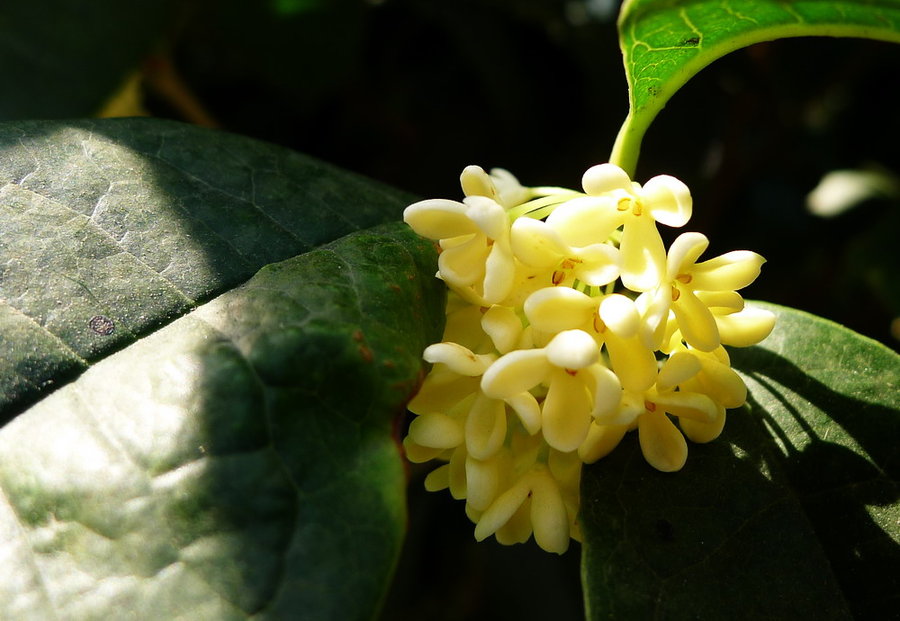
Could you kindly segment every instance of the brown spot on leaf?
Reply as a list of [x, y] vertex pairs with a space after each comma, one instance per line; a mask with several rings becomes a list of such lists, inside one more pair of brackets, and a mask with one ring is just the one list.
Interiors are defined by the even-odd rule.
[[102, 336], [107, 336], [112, 334], [115, 330], [115, 324], [113, 320], [106, 316], [102, 315], [95, 315], [89, 320], [88, 325], [93, 332]]
[[374, 355], [371, 349], [366, 346], [361, 344], [358, 349], [361, 356], [365, 362], [370, 363], [374, 360]]

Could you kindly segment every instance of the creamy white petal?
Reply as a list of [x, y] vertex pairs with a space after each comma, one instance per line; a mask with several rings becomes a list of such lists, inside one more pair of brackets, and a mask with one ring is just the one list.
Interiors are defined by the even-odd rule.
[[742, 310], [745, 306], [744, 301], [741, 295], [734, 291], [695, 291], [695, 296], [716, 314], [725, 314]]
[[633, 186], [630, 178], [624, 170], [614, 164], [608, 163], [604, 163], [590, 168], [585, 172], [582, 178], [582, 186], [587, 194], [595, 196], [608, 192], [618, 190], [631, 191]]
[[594, 244], [594, 245], [572, 249], [575, 258], [580, 260], [573, 269], [574, 277], [591, 286], [603, 286], [617, 279], [620, 273], [620, 253], [618, 249], [608, 244]]
[[476, 354], [456, 343], [441, 342], [428, 346], [423, 353], [423, 358], [429, 363], [443, 363], [452, 371], [461, 375], [472, 376], [482, 375], [496, 359], [495, 354]]
[[599, 307], [599, 314], [605, 325], [617, 335], [622, 338], [629, 338], [638, 334], [641, 324], [640, 314], [633, 300], [621, 294], [612, 294], [604, 297]]
[[749, 285], [758, 277], [765, 259], [759, 254], [749, 251], [734, 251], [695, 265], [692, 271], [692, 279], [690, 286], [696, 290], [715, 291], [731, 291], [740, 289]]
[[622, 387], [618, 376], [611, 370], [601, 364], [594, 364], [583, 371], [591, 375], [593, 383], [591, 386], [593, 401], [591, 416], [595, 418], [613, 416], [618, 411], [622, 398]]
[[592, 400], [585, 380], [591, 379], [588, 373], [573, 376], [562, 370], [557, 370], [553, 375], [542, 409], [542, 430], [545, 440], [551, 447], [564, 452], [577, 450], [586, 437], [591, 422]]
[[530, 482], [530, 477], [524, 476], [511, 487], [499, 496], [482, 515], [475, 529], [475, 537], [477, 541], [482, 541], [504, 525], [516, 512], [529, 495], [531, 491]]
[[514, 310], [510, 307], [494, 305], [481, 316], [481, 327], [490, 337], [495, 347], [501, 354], [509, 352], [514, 348], [520, 337], [523, 329], [521, 320]]
[[760, 342], [770, 334], [774, 327], [776, 318], [771, 312], [761, 309], [748, 307], [739, 312], [726, 315], [716, 315], [715, 318], [721, 338], [722, 344], [740, 347], [752, 346]]
[[557, 207], [546, 219], [547, 224], [570, 246], [581, 247], [607, 242], [613, 231], [623, 223], [623, 214], [617, 211], [614, 204], [611, 200], [592, 197], [580, 197], [568, 201]]
[[544, 222], [525, 217], [520, 217], [512, 225], [510, 236], [510, 243], [513, 254], [521, 261], [527, 265], [542, 268], [553, 268], [566, 256], [570, 249], [568, 245], [563, 242], [558, 233], [551, 228]]
[[641, 392], [649, 388], [656, 382], [657, 373], [657, 363], [654, 353], [648, 348], [637, 334], [627, 339], [621, 338], [611, 331], [604, 335], [610, 363], [625, 390]]
[[458, 447], [464, 440], [463, 426], [458, 421], [444, 414], [435, 413], [416, 416], [410, 425], [408, 437], [415, 443], [425, 447], [445, 449]]
[[482, 377], [481, 387], [484, 393], [493, 398], [505, 399], [529, 390], [546, 379], [552, 368], [543, 350], [517, 350], [505, 354], [492, 364]]
[[726, 420], [726, 413], [724, 407], [719, 407], [718, 413], [713, 420], [708, 422], [684, 418], [679, 418], [679, 425], [683, 433], [692, 441], [696, 443], [707, 443], [717, 438], [721, 433], [724, 427]]
[[467, 196], [482, 196], [495, 198], [497, 193], [493, 182], [491, 178], [480, 166], [474, 165], [469, 165], [463, 171], [460, 176], [460, 182], [463, 193]]
[[672, 472], [680, 470], [685, 464], [687, 456], [687, 445], [684, 437], [674, 424], [662, 412], [648, 412], [638, 418], [639, 442], [643, 455], [651, 466], [663, 472]]
[[440, 277], [450, 285], [458, 287], [467, 287], [483, 281], [485, 273], [485, 264], [490, 248], [486, 242], [486, 238], [482, 235], [476, 235], [467, 242], [444, 249], [438, 256], [438, 264]]
[[720, 336], [716, 320], [710, 311], [694, 293], [688, 289], [678, 286], [679, 297], [672, 306], [680, 330], [686, 342], [694, 348], [708, 352], [713, 350], [720, 345]]
[[476, 376], [463, 376], [448, 369], [444, 364], [433, 368], [414, 397], [406, 407], [415, 414], [423, 414], [435, 412], [446, 413], [479, 390], [480, 384], [480, 378]]
[[599, 358], [599, 348], [595, 340], [587, 333], [578, 329], [562, 331], [552, 339], [545, 349], [547, 360], [552, 364], [558, 367], [571, 370], [582, 369], [596, 362]]
[[510, 293], [515, 283], [515, 262], [507, 243], [496, 242], [491, 249], [485, 264], [485, 274], [483, 284], [483, 296], [485, 300], [493, 304], [502, 302]]
[[468, 207], [462, 203], [443, 199], [429, 199], [412, 204], [405, 208], [403, 219], [418, 234], [431, 239], [444, 239], [478, 232], [478, 227], [467, 215]]
[[[672, 281], [681, 274], [690, 274], [696, 261], [709, 245], [709, 240], [705, 235], [695, 232], [688, 232], [678, 236], [670, 246], [667, 257], [667, 278]], [[693, 289], [704, 289], [704, 287], [697, 287], [692, 284]]]
[[465, 466], [467, 455], [464, 444], [454, 450], [450, 458], [448, 473], [449, 489], [453, 498], [458, 500], [466, 498], [467, 494], [467, 483]]
[[654, 220], [671, 227], [680, 227], [687, 223], [692, 214], [692, 199], [688, 187], [678, 179], [667, 175], [661, 175], [651, 178], [643, 187], [641, 193], [642, 202]]
[[544, 470], [535, 473], [532, 484], [531, 517], [535, 540], [538, 545], [547, 552], [562, 554], [567, 550], [570, 539], [568, 514], [560, 491], [554, 479]]
[[655, 224], [651, 218], [644, 216], [629, 218], [624, 227], [620, 246], [621, 268], [621, 279], [626, 288], [638, 292], [649, 291], [659, 286], [665, 276], [665, 265], [666, 257], [663, 243]]
[[426, 476], [424, 483], [426, 490], [432, 492], [449, 488], [449, 464], [444, 464], [435, 469]]
[[502, 205], [508, 209], [527, 202], [533, 195], [532, 189], [523, 186], [513, 174], [506, 170], [501, 168], [492, 168], [490, 171], [490, 176], [496, 190], [497, 196], [494, 198]]
[[446, 449], [421, 446], [413, 441], [408, 435], [403, 441], [404, 451], [408, 460], [413, 463], [423, 463], [439, 457]]
[[703, 371], [696, 378], [702, 388], [702, 392], [708, 395], [715, 401], [726, 408], [738, 408], [746, 402], [747, 388], [742, 378], [729, 366], [718, 361], [711, 356], [703, 356], [701, 360]]
[[474, 458], [470, 455], [466, 460], [467, 498], [468, 503], [476, 510], [483, 511], [487, 509], [497, 496], [501, 479], [501, 475], [498, 460], [491, 459], [484, 461]]
[[492, 199], [481, 196], [471, 196], [463, 200], [467, 208], [467, 215], [488, 238], [495, 240], [504, 240], [508, 238], [510, 224], [508, 216], [502, 206]]
[[595, 415], [595, 423], [605, 425], [630, 425], [645, 412], [645, 401], [643, 392], [622, 391], [619, 405], [615, 410], [599, 415]]
[[664, 362], [659, 372], [656, 383], [657, 390], [661, 392], [669, 390], [693, 377], [701, 371], [702, 366], [700, 361], [697, 357], [685, 351], [681, 351], [673, 354]]
[[521, 392], [506, 399], [506, 403], [515, 411], [525, 429], [530, 435], [534, 435], [540, 430], [542, 421], [540, 406], [534, 396], [528, 392]]
[[681, 391], [675, 392], [658, 393], [653, 399], [657, 406], [675, 416], [697, 420], [704, 422], [711, 422], [717, 415], [718, 407], [708, 395]]
[[672, 299], [672, 286], [664, 285], [641, 294], [635, 299], [635, 304], [639, 311], [642, 320], [640, 332], [641, 339], [645, 346], [654, 351], [660, 349], [665, 336]]
[[524, 305], [524, 312], [529, 321], [536, 329], [547, 332], [554, 333], [576, 328], [586, 324], [590, 321], [597, 307], [597, 301], [583, 293], [568, 287], [547, 287], [536, 291], [527, 298]]
[[588, 464], [593, 463], [609, 454], [621, 441], [629, 429], [629, 425], [602, 425], [594, 422], [591, 426], [587, 437], [578, 450], [578, 454], [584, 462]]
[[495, 535], [497, 541], [504, 545], [512, 545], [527, 542], [532, 535], [531, 508], [531, 499], [527, 498], [506, 522], [505, 524], [496, 530]]
[[502, 446], [505, 439], [507, 430], [505, 405], [503, 401], [491, 399], [481, 394], [475, 401], [466, 419], [465, 428], [465, 441], [468, 454], [479, 460], [487, 459], [495, 455]]

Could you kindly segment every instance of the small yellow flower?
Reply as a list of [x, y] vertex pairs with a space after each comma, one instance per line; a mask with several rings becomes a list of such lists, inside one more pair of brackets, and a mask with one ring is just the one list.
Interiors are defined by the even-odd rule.
[[535, 193], [529, 188], [523, 187], [516, 178], [508, 170], [494, 167], [488, 175], [480, 166], [470, 165], [465, 168], [461, 174], [460, 181], [465, 196], [483, 196], [492, 199], [502, 206], [507, 210], [524, 203], [531, 199]]
[[541, 408], [541, 427], [545, 440], [551, 447], [564, 452], [576, 450], [586, 436], [592, 417], [602, 414], [617, 404], [620, 383], [613, 373], [599, 362], [599, 348], [591, 335], [579, 330], [568, 330], [556, 335], [545, 348], [513, 351], [501, 357], [482, 376], [481, 389], [488, 396], [502, 400], [520, 399], [532, 389], [542, 384], [547, 385], [547, 393]]
[[481, 196], [469, 196], [462, 203], [443, 199], [431, 199], [412, 204], [404, 210], [404, 221], [422, 236], [439, 241], [441, 251], [438, 262], [438, 276], [460, 295], [471, 302], [484, 305], [498, 303], [508, 296], [515, 281], [515, 264], [509, 242], [509, 219], [503, 207], [492, 199]]
[[[502, 544], [521, 543], [533, 536], [539, 547], [560, 554], [579, 536], [580, 468], [609, 454], [629, 431], [636, 430], [642, 453], [651, 467], [668, 472], [682, 469], [688, 455], [687, 441], [710, 442], [722, 432], [727, 410], [745, 402], [747, 389], [721, 345], [750, 346], [768, 335], [774, 324], [773, 314], [745, 306], [738, 291], [756, 279], [764, 259], [755, 253], [740, 250], [698, 263], [709, 242], [699, 232], [679, 235], [667, 254], [655, 223], [682, 227], [691, 217], [692, 199], [686, 185], [670, 176], [656, 176], [641, 187], [616, 165], [604, 164], [588, 169], [582, 181], [586, 195], [562, 188], [525, 188], [507, 171], [468, 166], [460, 177], [464, 201], [428, 200], [408, 206], [403, 217], [415, 231], [440, 243], [439, 275], [450, 287], [444, 341], [427, 347], [423, 357], [434, 366], [408, 408], [416, 414], [404, 443], [410, 461], [446, 461], [425, 478], [427, 490], [448, 489], [454, 498], [463, 499], [478, 541], [493, 535]], [[619, 277], [627, 295], [613, 291]]]
[[527, 299], [524, 308], [525, 314], [535, 329], [554, 334], [564, 330], [579, 329], [591, 335], [598, 343], [605, 344], [612, 368], [625, 388], [631, 390], [643, 390], [653, 384], [656, 378], [657, 364], [652, 350], [646, 346], [641, 333], [641, 317], [635, 303], [624, 295], [616, 294], [594, 298], [570, 288], [546, 288], [536, 292]]
[[605, 211], [605, 207], [589, 199], [573, 199], [559, 206], [543, 221], [525, 217], [517, 219], [512, 225], [510, 238], [512, 250], [517, 258], [527, 265], [543, 269], [550, 277], [548, 284], [559, 286], [571, 286], [576, 280], [589, 286], [604, 286], [619, 277], [619, 250], [607, 242], [616, 227], [614, 223], [597, 216]]
[[621, 438], [623, 429], [637, 425], [641, 450], [648, 463], [659, 471], [669, 472], [681, 470], [687, 458], [687, 445], [683, 435], [666, 414], [683, 419], [712, 423], [720, 416], [720, 407], [706, 394], [675, 389], [701, 372], [701, 362], [694, 356], [685, 352], [676, 352], [661, 367], [654, 385], [643, 391], [624, 391], [620, 405], [615, 411], [597, 417], [593, 424], [597, 426], [614, 426], [613, 430], [606, 432], [602, 429], [587, 438], [587, 442], [578, 449], [583, 458], [607, 454], [594, 445], [601, 444], [605, 448], [612, 436]]
[[642, 308], [653, 309], [646, 315], [649, 329], [656, 333], [658, 342], [663, 320], [667, 318], [669, 309], [673, 311], [677, 326], [684, 340], [693, 347], [705, 351], [712, 351], [720, 345], [721, 339], [715, 314], [710, 306], [734, 311], [743, 308], [743, 301], [736, 292], [752, 283], [758, 276], [765, 259], [756, 253], [748, 251], [733, 251], [700, 263], [696, 261], [709, 245], [708, 239], [700, 233], [691, 232], [680, 235], [670, 247], [667, 259], [665, 276], [658, 288], [642, 295], [647, 299], [641, 301]]
[[665, 274], [665, 251], [662, 240], [656, 226], [657, 222], [673, 227], [680, 227], [687, 223], [692, 213], [692, 198], [686, 185], [674, 177], [662, 175], [651, 178], [644, 186], [632, 181], [626, 172], [617, 166], [609, 163], [595, 166], [586, 171], [581, 182], [587, 195], [603, 198], [607, 203], [606, 218], [619, 226], [623, 226], [620, 248], [622, 254], [621, 277], [624, 287], [637, 292], [648, 291], [658, 286]]

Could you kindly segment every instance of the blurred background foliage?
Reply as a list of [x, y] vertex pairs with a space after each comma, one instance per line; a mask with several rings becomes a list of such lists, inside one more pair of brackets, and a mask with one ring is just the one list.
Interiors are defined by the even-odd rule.
[[[38, 0], [30, 3], [5, 3], [0, 10], [0, 71], [6, 83], [0, 119], [151, 115], [215, 127], [281, 144], [427, 197], [459, 198], [458, 174], [467, 163], [508, 168], [525, 184], [579, 186], [583, 170], [606, 159], [628, 106], [615, 25], [619, 0], [186, 0], [82, 3], [71, 0]], [[696, 206], [689, 228], [710, 236], [709, 257], [734, 249], [754, 249], [769, 259], [762, 276], [746, 294], [831, 318], [897, 349], [900, 342], [900, 209], [900, 124], [895, 95], [900, 66], [900, 47], [885, 43], [844, 39], [795, 39], [758, 45], [729, 55], [702, 72], [675, 96], [647, 134], [636, 179], [667, 173], [690, 185]], [[582, 616], [576, 553], [552, 558], [529, 545], [504, 550], [492, 542], [471, 546], [471, 528], [455, 500], [421, 491], [421, 471], [411, 476], [411, 531], [394, 590], [388, 598], [384, 619], [537, 618], [548, 613], [562, 619]], [[808, 199], [821, 180], [835, 170], [820, 192]], [[669, 242], [678, 231], [663, 231]]]

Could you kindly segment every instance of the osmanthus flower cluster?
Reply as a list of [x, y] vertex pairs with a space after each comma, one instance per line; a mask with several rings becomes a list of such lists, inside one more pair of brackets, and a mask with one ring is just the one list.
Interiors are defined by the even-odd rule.
[[682, 228], [692, 215], [692, 198], [686, 185], [671, 176], [656, 176], [641, 186], [614, 164], [592, 166], [583, 176], [583, 192], [551, 187], [523, 187], [509, 172], [468, 166], [461, 175], [463, 202], [435, 198], [407, 206], [403, 218], [418, 234], [437, 241], [440, 250], [437, 276], [450, 287], [444, 341], [427, 347], [423, 358], [434, 366], [408, 408], [416, 415], [403, 442], [409, 459], [415, 462], [446, 461], [425, 478], [428, 490], [449, 489], [454, 498], [464, 499], [478, 540], [494, 535], [501, 544], [524, 542], [532, 536], [545, 551], [564, 553], [571, 538], [580, 539], [578, 516], [581, 466], [607, 456], [629, 431], [636, 431], [644, 458], [656, 469], [667, 472], [680, 470], [688, 457], [687, 439], [698, 443], [713, 441], [723, 429], [727, 410], [744, 404], [747, 388], [731, 367], [723, 345], [750, 346], [767, 337], [775, 322], [771, 313], [746, 307], [738, 292], [755, 280], [765, 259], [753, 252], [737, 251], [700, 261], [709, 241], [699, 232], [682, 233], [666, 250], [656, 224]]

